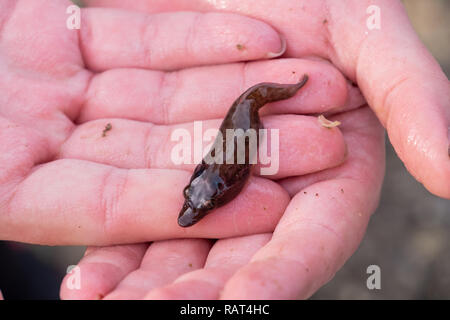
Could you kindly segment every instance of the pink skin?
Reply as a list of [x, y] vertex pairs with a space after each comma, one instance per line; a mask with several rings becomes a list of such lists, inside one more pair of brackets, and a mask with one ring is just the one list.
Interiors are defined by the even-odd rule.
[[[82, 32], [66, 29], [66, 8], [70, 5], [69, 1], [50, 1], [34, 3], [10, 0], [3, 1], [0, 19], [1, 30], [0, 129], [0, 239], [49, 244], [80, 244], [101, 245], [189, 236], [194, 237], [219, 237], [271, 231], [289, 201], [288, 193], [278, 184], [268, 179], [254, 178], [235, 206], [240, 208], [231, 215], [223, 213], [228, 227], [223, 229], [220, 222], [187, 231], [177, 227], [176, 216], [182, 201], [181, 191], [191, 173], [183, 168], [161, 169], [149, 162], [134, 166], [139, 160], [131, 160], [128, 166], [94, 159], [95, 152], [84, 155], [80, 147], [66, 148], [73, 136], [96, 123], [80, 118], [85, 104], [95, 106], [91, 99], [92, 88], [118, 94], [117, 87], [101, 86], [96, 79], [104, 78], [103, 73], [93, 73], [91, 69], [121, 70], [124, 81], [134, 75], [136, 69], [127, 68], [135, 66], [151, 68], [153, 63], [161, 64], [162, 68], [146, 72], [160, 73], [158, 82], [142, 82], [133, 87], [139, 93], [157, 85], [162, 92], [178, 92], [177, 84], [169, 80], [160, 69], [167, 69], [175, 56], [148, 57], [153, 32], [144, 32], [150, 19], [155, 30], [167, 28], [165, 21], [147, 14], [107, 9], [83, 10]], [[261, 59], [282, 49], [282, 40], [270, 26], [253, 19], [232, 14], [212, 13], [213, 19], [208, 24], [210, 32], [206, 34], [196, 28], [212, 14], [196, 14], [197, 18], [193, 21], [192, 14], [176, 13], [176, 23], [182, 29], [192, 31], [174, 36], [170, 44], [160, 43], [159, 47], [179, 54], [178, 60], [183, 67], [197, 67], [214, 63]], [[113, 133], [119, 139], [127, 138], [126, 145], [135, 150], [131, 157], [153, 159], [159, 154], [157, 149], [150, 150], [142, 138], [142, 122], [132, 121], [126, 117], [111, 120], [114, 126], [104, 139], [100, 136], [103, 128], [96, 134], [107, 149], [114, 147]], [[336, 165], [343, 160], [343, 137], [336, 129], [334, 133], [324, 132], [322, 140], [331, 135], [337, 144], [328, 160], [321, 161], [322, 166]], [[106, 39], [100, 33], [103, 20], [106, 28], [112, 28], [108, 23], [114, 20], [122, 21], [121, 28], [115, 32], [118, 38]], [[248, 216], [257, 209], [265, 218], [256, 220], [258, 225], [254, 231], [240, 212], [248, 211]], [[170, 127], [160, 126], [160, 133], [147, 130], [148, 142], [159, 140], [168, 134]], [[196, 49], [204, 53], [189, 57], [189, 48], [183, 48], [191, 40], [196, 42]], [[119, 100], [131, 96], [129, 87], [123, 87]], [[110, 62], [91, 53], [106, 51]], [[131, 131], [127, 133], [119, 130], [121, 123], [127, 124]], [[268, 195], [275, 195], [281, 201], [270, 203]], [[184, 100], [188, 100], [194, 93], [185, 89]], [[237, 50], [236, 43], [244, 43], [247, 50]], [[345, 84], [342, 76], [334, 69], [334, 75], [339, 76], [341, 86]], [[129, 39], [134, 41], [126, 45], [117, 39]], [[80, 155], [72, 158], [64, 156], [64, 152]], [[192, 69], [191, 73], [193, 77], [200, 73], [199, 69]], [[134, 110], [142, 109], [141, 102], [133, 105]], [[153, 108], [163, 112], [157, 100]], [[126, 50], [126, 60], [121, 60], [122, 50]], [[157, 232], [149, 233], [150, 224]], [[268, 216], [263, 207], [273, 213]], [[226, 42], [219, 37], [226, 34]], [[225, 55], [216, 55], [216, 49]], [[215, 98], [209, 95], [204, 101]], [[210, 80], [214, 76], [210, 69]]]
[[[288, 55], [297, 59], [216, 66], [212, 64], [263, 59], [281, 51], [281, 40], [273, 28], [259, 21], [231, 14], [217, 14], [167, 13], [163, 16], [108, 9], [83, 10], [82, 32], [66, 30], [64, 12], [69, 2], [42, 1], [33, 8], [28, 1], [2, 1], [0, 13], [1, 38], [0, 121], [0, 234], [2, 239], [49, 244], [68, 244], [103, 245], [161, 240], [148, 245], [134, 244], [90, 249], [79, 264], [85, 283], [80, 290], [68, 290], [64, 283], [61, 288], [62, 298], [227, 298], [280, 298], [307, 297], [329, 279], [357, 247], [377, 202], [384, 169], [383, 132], [372, 112], [366, 107], [336, 116], [344, 125], [331, 130], [319, 127], [314, 118], [294, 114], [352, 110], [362, 104], [361, 96], [331, 64], [310, 56], [330, 58], [347, 76], [357, 81], [371, 105], [384, 91], [375, 84], [364, 86], [364, 81], [398, 78], [397, 73], [377, 78], [377, 68], [366, 74], [369, 65], [352, 78], [352, 59], [340, 57], [337, 50], [331, 55], [321, 54], [315, 33], [298, 34], [298, 38], [279, 22], [270, 21], [289, 41]], [[294, 82], [293, 70], [299, 75], [306, 72], [320, 79], [307, 85], [299, 96], [267, 107], [267, 125], [286, 133], [279, 154], [298, 155], [290, 161], [280, 160], [280, 181], [255, 176], [237, 199], [189, 229], [177, 228], [176, 219], [182, 198], [180, 190], [190, 177], [191, 167], [170, 167], [164, 139], [175, 125], [191, 128], [193, 120], [203, 119], [213, 126], [226, 111], [231, 101], [248, 85], [262, 81]], [[437, 70], [426, 87], [411, 90], [422, 97], [412, 101], [432, 101], [436, 107], [428, 109], [434, 116], [416, 115], [418, 123], [410, 119], [416, 139], [430, 138], [430, 132], [420, 126], [426, 119], [434, 129], [449, 118], [438, 117], [443, 100], [439, 74]], [[429, 145], [433, 163], [423, 157], [424, 149], [404, 148], [404, 156], [422, 156], [420, 164], [432, 178], [435, 167], [444, 168], [434, 187], [429, 189], [440, 195], [448, 195], [442, 184], [448, 165], [437, 151], [442, 141], [437, 133]], [[374, 105], [376, 114], [386, 104], [401, 104], [397, 93], [385, 94], [380, 106]], [[437, 68], [425, 52], [417, 65], [428, 64], [426, 70]], [[187, 238], [224, 238], [213, 245], [206, 239], [165, 240]], [[121, 21], [120, 27], [111, 34], [111, 21]], [[113, 124], [112, 130], [100, 137], [107, 122]], [[290, 43], [301, 45], [306, 52], [296, 52]], [[259, 6], [253, 5], [241, 12], [271, 20], [247, 11]], [[303, 125], [309, 129], [303, 142], [297, 135], [305, 136]], [[129, 5], [145, 5], [139, 1], [130, 1]], [[238, 50], [235, 44], [244, 44], [245, 50]], [[397, 121], [399, 127], [406, 128], [404, 121]], [[212, 27], [207, 32], [201, 23]], [[151, 280], [147, 274], [159, 274]]]
[[[100, 285], [83, 290], [84, 298], [94, 298], [97, 291], [108, 298], [123, 299], [128, 297], [154, 299], [256, 299], [307, 298], [329, 280], [355, 250], [363, 235], [370, 216], [377, 204], [384, 167], [383, 133], [373, 114], [366, 108], [338, 115], [343, 124], [340, 128], [347, 145], [348, 158], [343, 165], [318, 172], [277, 180], [289, 193], [291, 200], [273, 234], [266, 234], [217, 240], [209, 254], [199, 250], [197, 257], [207, 255], [205, 264], [196, 270], [168, 280], [164, 270], [156, 267], [152, 269], [167, 280], [164, 286], [139, 276], [140, 268], [128, 273], [108, 277], [109, 284], [115, 281], [117, 287], [106, 290]], [[365, 10], [371, 3], [367, 1], [348, 1], [345, 6], [334, 1], [247, 1], [229, 0], [214, 2], [203, 0], [175, 0], [170, 2], [159, 0], [88, 0], [91, 5], [131, 8], [145, 12], [168, 12], [177, 10], [220, 11], [238, 12], [268, 22], [281, 31], [289, 44], [285, 56], [318, 60], [322, 58], [328, 59], [361, 88], [368, 102], [388, 131], [392, 142], [411, 173], [432, 192], [443, 197], [450, 197], [448, 145], [449, 97], [448, 82], [436, 62], [417, 39], [400, 4], [393, 1], [380, 1], [384, 31], [364, 36]], [[337, 111], [321, 103], [314, 105], [315, 100], [299, 106], [302, 112]], [[356, 89], [347, 86], [348, 96], [344, 110], [360, 105], [360, 96], [352, 94]], [[63, 284], [61, 291], [62, 298], [80, 298], [79, 293], [69, 291]], [[294, 111], [286, 110], [284, 104], [276, 104], [281, 112], [298, 112], [297, 104], [286, 102]], [[103, 266], [127, 264], [127, 257], [105, 262]], [[86, 258], [78, 264], [83, 271], [91, 266]], [[146, 283], [148, 294], [142, 295], [142, 283]], [[206, 109], [216, 117], [215, 107]], [[276, 112], [274, 108], [269, 107], [269, 112]], [[125, 112], [119, 108], [113, 112]], [[298, 164], [305, 165], [303, 158]], [[131, 290], [140, 294], [131, 295]], [[103, 275], [110, 275], [106, 270]]]
[[[1, 38], [0, 121], [0, 239], [52, 245], [77, 244], [98, 246], [179, 238], [220, 238], [272, 232], [289, 202], [289, 194], [275, 179], [313, 172], [337, 166], [345, 160], [346, 149], [344, 138], [339, 128], [329, 130], [321, 127], [314, 118], [294, 113], [325, 111], [338, 107], [353, 109], [364, 102], [358, 90], [352, 90], [343, 76], [329, 63], [297, 59], [248, 63], [238, 62], [271, 57], [282, 50], [282, 41], [274, 29], [260, 21], [231, 14], [214, 13], [209, 33], [197, 32], [195, 25], [210, 14], [198, 14], [194, 24], [191, 15], [177, 14], [176, 23], [191, 31], [168, 44], [160, 43], [158, 48], [173, 51], [179, 56], [153, 56], [151, 60], [141, 52], [150, 54], [148, 34], [143, 31], [152, 15], [106, 9], [84, 10], [82, 25], [92, 32], [67, 30], [65, 9], [71, 3], [60, 1], [59, 2], [2, 1], [0, 13]], [[170, 166], [168, 146], [163, 143], [175, 127], [192, 128], [192, 114], [199, 115], [205, 106], [215, 106], [210, 114], [203, 112], [206, 127], [216, 126], [232, 101], [244, 88], [262, 80], [295, 83], [304, 71], [317, 78], [304, 87], [304, 93], [290, 104], [285, 102], [267, 107], [266, 127], [280, 129], [283, 143], [280, 152], [283, 158], [278, 176], [268, 177], [253, 177], [242, 194], [234, 201], [192, 228], [184, 229], [177, 225], [176, 219], [182, 200], [181, 191], [192, 173], [192, 166]], [[102, 286], [102, 292], [116, 288], [118, 277], [139, 267], [147, 245], [124, 245], [92, 251], [87, 257], [98, 256], [97, 265], [102, 267], [105, 261], [121, 261], [118, 268], [91, 268], [109, 275], [97, 279], [94, 272], [89, 279], [94, 289], [79, 293], [87, 297], [98, 297], [97, 285]], [[184, 273], [202, 267], [211, 244], [205, 240], [154, 242], [151, 247], [160, 246], [160, 253], [172, 257], [176, 247], [182, 249], [192, 266], [184, 270], [174, 263], [174, 271], [159, 286]], [[113, 39], [106, 39], [100, 34], [102, 18], [107, 29], [109, 21], [124, 19], [121, 30], [127, 31]], [[201, 55], [182, 47], [194, 38]], [[176, 62], [187, 69], [164, 72]], [[298, 155], [299, 165], [287, 159], [293, 155]], [[215, 33], [226, 33], [227, 41], [219, 39]], [[106, 123], [114, 126], [102, 137]], [[133, 39], [133, 46], [122, 43], [123, 39]], [[276, 114], [279, 107], [292, 115]], [[245, 50], [237, 50], [236, 43], [245, 44]], [[236, 63], [220, 66], [211, 66], [220, 62]], [[208, 90], [197, 90], [204, 84], [211, 86]], [[153, 258], [155, 250], [149, 249], [149, 256]], [[307, 128], [309, 137], [303, 140]], [[275, 72], [284, 69], [282, 75]]]
[[[450, 198], [450, 160], [449, 156], [450, 90], [449, 82], [438, 64], [421, 42], [411, 26], [405, 11], [400, 1], [382, 0], [375, 2], [368, 0], [348, 0], [343, 6], [340, 1], [328, 0], [317, 1], [297, 0], [274, 1], [270, 0], [225, 0], [221, 1], [199, 0], [174, 0], [169, 2], [164, 0], [88, 0], [87, 3], [93, 6], [101, 6], [131, 8], [145, 12], [168, 12], [182, 10], [233, 12], [246, 15], [267, 22], [281, 32], [287, 42], [287, 50], [283, 57], [315, 57], [329, 60], [349, 78], [358, 85], [367, 101], [387, 130], [392, 143], [411, 174], [431, 192], [445, 198]], [[381, 20], [381, 30], [368, 30], [366, 23], [368, 16], [366, 9], [374, 3], [380, 8]]]
[[[384, 167], [383, 133], [379, 124], [367, 107], [340, 115], [339, 120], [343, 122], [342, 129], [348, 150], [348, 157], [345, 164], [315, 173], [280, 180], [281, 185], [288, 191], [292, 198], [276, 228], [274, 233], [237, 237], [216, 241], [211, 250], [207, 247], [209, 240], [202, 240], [206, 246], [192, 254], [186, 249], [185, 260], [179, 264], [179, 274], [166, 270], [164, 262], [178, 256], [180, 243], [164, 242], [167, 249], [165, 258], [152, 254], [150, 249], [161, 242], [151, 244], [145, 256], [126, 256], [119, 254], [112, 259], [102, 250], [120, 252], [124, 246], [93, 248], [78, 264], [87, 284], [82, 290], [69, 290], [63, 281], [61, 288], [61, 297], [65, 299], [96, 299], [102, 297], [114, 299], [174, 299], [265, 298], [269, 299], [292, 298], [306, 298], [332, 277], [336, 271], [355, 250], [362, 238], [369, 219], [377, 204]], [[205, 258], [204, 264], [186, 272], [186, 264]], [[149, 274], [157, 274], [164, 280], [158, 281], [148, 277]], [[149, 245], [134, 245], [137, 249], [145, 247]], [[146, 262], [159, 261], [152, 266]], [[94, 254], [95, 264], [90, 259]], [[146, 267], [138, 266], [145, 263]]]

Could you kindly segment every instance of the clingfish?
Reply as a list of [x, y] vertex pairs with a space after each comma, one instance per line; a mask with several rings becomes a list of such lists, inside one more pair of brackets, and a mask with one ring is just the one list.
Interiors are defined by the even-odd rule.
[[[182, 227], [188, 227], [193, 225], [214, 209], [224, 205], [234, 199], [243, 188], [251, 173], [251, 165], [250, 160], [256, 154], [254, 148], [250, 148], [249, 139], [244, 139], [246, 156], [239, 158], [238, 152], [243, 152], [243, 147], [239, 148], [237, 144], [241, 140], [238, 133], [232, 136], [232, 141], [227, 141], [227, 133], [230, 129], [241, 133], [251, 129], [258, 131], [263, 128], [257, 111], [267, 103], [287, 99], [295, 95], [299, 89], [303, 87], [309, 79], [305, 74], [299, 83], [293, 84], [261, 83], [254, 86], [245, 91], [231, 106], [220, 127], [219, 132], [209, 152], [195, 169], [188, 185], [184, 188], [183, 193], [185, 200], [178, 218], [178, 224]], [[219, 149], [225, 158], [215, 157]], [[227, 147], [232, 150], [232, 154], [227, 153]], [[210, 161], [216, 159], [221, 159], [224, 161]], [[242, 158], [246, 161], [236, 161]], [[234, 148], [229, 148], [231, 143]]]

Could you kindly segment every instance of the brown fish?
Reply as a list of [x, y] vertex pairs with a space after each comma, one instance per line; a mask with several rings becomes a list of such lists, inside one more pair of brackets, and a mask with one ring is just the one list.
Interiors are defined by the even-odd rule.
[[[245, 163], [238, 163], [238, 134], [234, 135], [233, 142], [227, 141], [227, 129], [241, 129], [245, 132], [250, 129], [257, 131], [263, 127], [257, 111], [267, 103], [290, 98], [296, 94], [298, 90], [304, 86], [308, 80], [308, 76], [304, 75], [301, 81], [295, 84], [260, 83], [246, 90], [231, 106], [219, 129], [221, 134], [217, 136], [208, 154], [196, 168], [188, 184], [184, 189], [183, 193], [185, 201], [178, 218], [178, 224], [182, 227], [188, 227], [193, 225], [214, 209], [224, 205], [236, 197], [243, 188], [251, 173], [251, 160], [255, 154], [254, 148], [250, 148], [249, 140], [245, 139]], [[232, 156], [234, 161], [227, 161], [223, 157], [221, 163], [211, 162], [217, 150], [222, 150], [224, 155], [230, 157], [226, 152], [228, 143], [233, 143], [234, 147]], [[206, 157], [209, 157], [207, 162]]]

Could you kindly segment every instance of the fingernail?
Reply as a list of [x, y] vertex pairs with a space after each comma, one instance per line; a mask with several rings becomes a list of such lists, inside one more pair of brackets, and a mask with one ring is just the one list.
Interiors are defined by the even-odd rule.
[[267, 53], [267, 58], [273, 58], [278, 57], [284, 54], [286, 50], [286, 41], [282, 35], [280, 35], [281, 43], [281, 49], [280, 51], [276, 53], [272, 52]]

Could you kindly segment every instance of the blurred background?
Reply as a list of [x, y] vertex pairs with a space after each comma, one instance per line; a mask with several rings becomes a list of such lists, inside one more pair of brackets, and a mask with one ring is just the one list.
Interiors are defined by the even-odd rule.
[[[365, 237], [358, 250], [332, 280], [315, 294], [311, 299], [450, 299], [450, 201], [433, 196], [411, 177], [387, 141], [387, 160], [386, 175], [380, 205], [371, 220]], [[6, 299], [59, 299], [59, 286], [68, 266], [78, 262], [84, 251], [84, 247], [50, 247], [29, 245], [0, 241], [0, 287]], [[448, 78], [450, 74], [450, 0], [403, 0], [414, 27], [425, 44], [441, 65]], [[367, 290], [366, 281], [369, 276], [366, 272], [367, 267], [374, 264], [381, 268], [381, 290]]]

